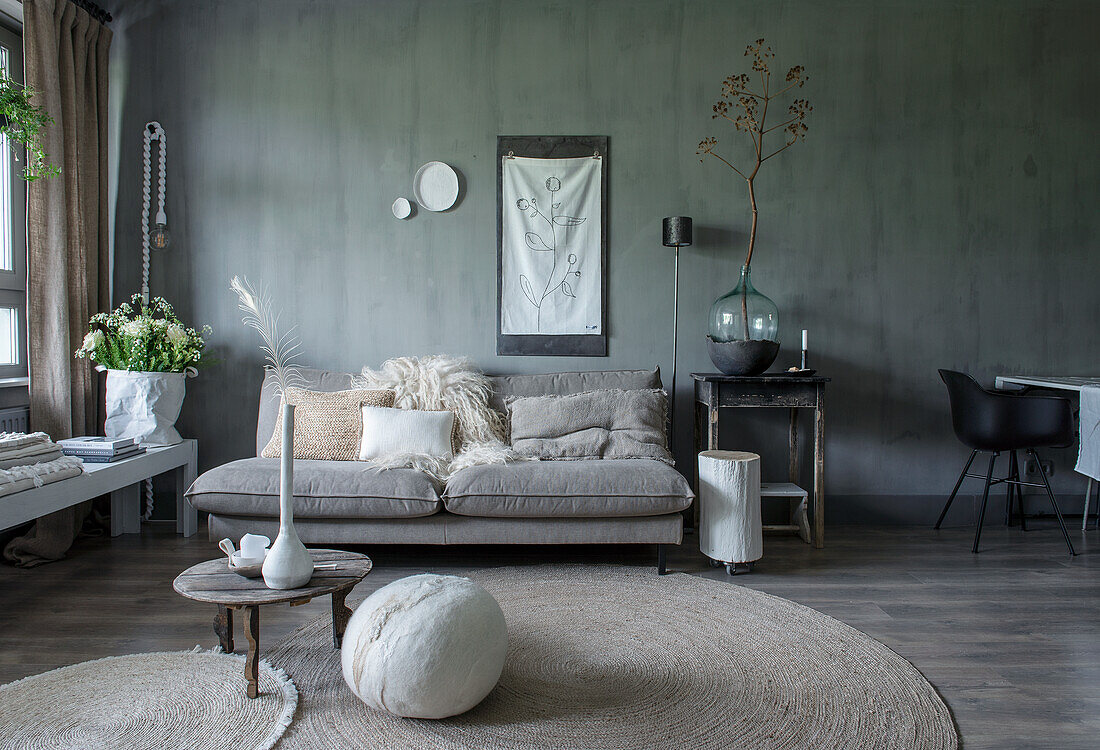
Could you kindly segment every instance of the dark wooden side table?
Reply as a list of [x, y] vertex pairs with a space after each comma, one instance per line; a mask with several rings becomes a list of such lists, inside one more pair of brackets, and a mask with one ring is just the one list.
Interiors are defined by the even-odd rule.
[[365, 555], [337, 550], [311, 549], [315, 565], [336, 564], [331, 568], [315, 569], [313, 576], [305, 586], [296, 589], [276, 590], [267, 588], [262, 578], [247, 579], [229, 570], [226, 557], [200, 563], [182, 572], [173, 582], [173, 589], [184, 597], [217, 605], [218, 611], [214, 621], [214, 628], [224, 652], [233, 653], [233, 610], [243, 610], [248, 650], [244, 668], [249, 699], [258, 697], [259, 633], [259, 606], [286, 602], [292, 606], [304, 604], [319, 596], [331, 595], [334, 648], [340, 648], [343, 635], [352, 612], [344, 602], [349, 591], [370, 572], [373, 562]]
[[[818, 376], [797, 376], [780, 374], [755, 376], [730, 376], [714, 373], [692, 373], [694, 384], [694, 435], [695, 489], [698, 496], [698, 470], [696, 457], [701, 450], [719, 450], [719, 416], [722, 409], [736, 407], [769, 407], [788, 408], [790, 413], [789, 450], [789, 481], [798, 484], [800, 472], [798, 452], [798, 409], [811, 407], [814, 411], [814, 485], [812, 493], [813, 521], [813, 543], [816, 548], [824, 547], [824, 390], [830, 378]], [[695, 507], [695, 527], [698, 528], [698, 502]], [[736, 446], [740, 449], [750, 449], [746, 446]]]

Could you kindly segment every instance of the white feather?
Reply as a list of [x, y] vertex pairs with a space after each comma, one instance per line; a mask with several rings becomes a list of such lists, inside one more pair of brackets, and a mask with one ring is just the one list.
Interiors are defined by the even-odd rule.
[[256, 291], [245, 278], [234, 276], [229, 287], [239, 296], [239, 306], [244, 324], [254, 329], [260, 334], [262, 341], [261, 349], [266, 357], [265, 369], [274, 374], [274, 383], [279, 394], [284, 394], [287, 388], [304, 386], [305, 382], [299, 371], [299, 364], [295, 361], [300, 354], [300, 342], [293, 328], [283, 334], [278, 333], [279, 314], [274, 312], [270, 297], [262, 286]]

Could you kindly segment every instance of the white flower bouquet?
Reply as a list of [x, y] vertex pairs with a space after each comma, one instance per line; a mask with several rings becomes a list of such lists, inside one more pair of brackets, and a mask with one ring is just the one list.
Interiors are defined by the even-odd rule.
[[203, 326], [201, 330], [185, 327], [175, 314], [171, 304], [158, 296], [144, 304], [141, 294], [134, 294], [129, 303], [123, 303], [110, 313], [100, 313], [92, 317], [89, 323], [89, 331], [75, 357], [89, 359], [109, 370], [123, 370], [145, 372], [182, 373], [199, 366], [205, 346], [204, 336], [213, 332], [210, 326]]

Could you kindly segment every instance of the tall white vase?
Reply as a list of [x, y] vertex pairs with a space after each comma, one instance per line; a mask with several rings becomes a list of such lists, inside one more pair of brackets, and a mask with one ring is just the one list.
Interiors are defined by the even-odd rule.
[[263, 579], [268, 588], [282, 590], [304, 586], [312, 577], [314, 564], [310, 554], [297, 535], [293, 522], [293, 454], [294, 406], [284, 402], [282, 409], [282, 425], [280, 487], [280, 527], [278, 536], [268, 553], [262, 567]]

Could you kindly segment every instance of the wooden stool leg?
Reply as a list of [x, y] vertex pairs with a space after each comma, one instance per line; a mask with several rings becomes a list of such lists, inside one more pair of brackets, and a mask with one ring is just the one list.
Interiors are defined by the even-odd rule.
[[352, 610], [346, 606], [345, 599], [348, 592], [345, 590], [334, 592], [331, 597], [332, 602], [333, 643], [335, 649], [340, 649], [342, 644], [342, 639], [346, 629], [349, 620], [352, 614]]
[[222, 650], [226, 653], [234, 653], [233, 630], [233, 617], [232, 610], [223, 605], [218, 605], [218, 611], [214, 619], [214, 630], [219, 639]]
[[245, 662], [245, 676], [247, 683], [247, 696], [251, 699], [258, 698], [259, 634], [259, 607], [254, 605], [244, 608], [246, 618], [245, 625], [245, 632], [248, 643], [248, 651]]

